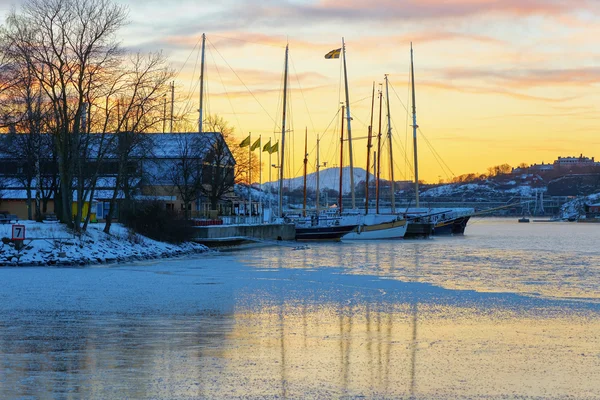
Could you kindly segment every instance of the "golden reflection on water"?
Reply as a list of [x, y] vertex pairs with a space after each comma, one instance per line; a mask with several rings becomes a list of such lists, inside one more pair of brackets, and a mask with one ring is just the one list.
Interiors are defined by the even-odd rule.
[[[537, 251], [514, 248], [495, 248], [487, 246], [468, 245], [471, 238], [444, 239], [413, 241], [387, 241], [346, 243], [325, 245], [315, 244], [302, 251], [291, 251], [286, 248], [271, 248], [251, 254], [246, 261], [250, 265], [264, 269], [295, 269], [312, 270], [326, 268], [342, 269], [344, 274], [376, 276], [408, 282], [421, 282], [453, 290], [472, 290], [484, 293], [516, 293], [543, 298], [565, 298], [595, 301], [600, 300], [600, 253], [583, 252], [579, 254], [573, 249], [561, 249]], [[600, 241], [600, 229], [596, 234]]]
[[[402, 304], [389, 311], [381, 312], [358, 306], [337, 308], [330, 305], [306, 308], [294, 306], [273, 307], [254, 313], [236, 314], [234, 331], [227, 338], [238, 344], [222, 353], [226, 361], [223, 376], [244, 377], [248, 384], [235, 393], [253, 396], [280, 395], [294, 397], [319, 393], [337, 396], [414, 396], [419, 397], [494, 396], [518, 394], [522, 396], [590, 396], [600, 394], [600, 321], [595, 319], [582, 322], [572, 318], [521, 318], [515, 315], [484, 314], [476, 310], [451, 307], [433, 307], [422, 304]], [[215, 388], [223, 384], [222, 379], [216, 379]]]
[[[349, 305], [329, 303], [320, 305], [285, 304], [262, 307], [256, 311], [240, 310], [233, 314], [139, 322], [115, 320], [103, 327], [88, 321], [88, 327], [71, 332], [76, 348], [53, 347], [50, 337], [30, 338], [17, 346], [1, 341], [3, 353], [11, 355], [11, 362], [0, 361], [0, 393], [43, 398], [51, 394], [66, 398], [232, 398], [236, 397], [331, 398], [362, 396], [381, 398], [478, 398], [524, 396], [591, 398], [600, 394], [600, 318], [595, 313], [583, 318], [558, 314], [551, 317], [524, 316], [516, 312], [414, 303], [396, 304], [382, 310], [379, 304]], [[71, 327], [71, 323], [53, 327], [57, 337]]]

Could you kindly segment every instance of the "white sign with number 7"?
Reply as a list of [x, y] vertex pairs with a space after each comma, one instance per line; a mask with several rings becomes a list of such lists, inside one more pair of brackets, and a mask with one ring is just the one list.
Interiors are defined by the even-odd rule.
[[21, 241], [25, 240], [25, 226], [23, 225], [12, 225], [12, 240], [15, 241]]

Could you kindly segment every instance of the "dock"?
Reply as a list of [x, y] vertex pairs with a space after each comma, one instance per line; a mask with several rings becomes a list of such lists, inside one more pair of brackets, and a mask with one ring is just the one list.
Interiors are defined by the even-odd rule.
[[241, 224], [239, 225], [223, 225], [201, 226], [195, 228], [197, 232], [194, 241], [205, 245], [209, 247], [216, 247], [237, 245], [255, 241], [282, 241], [295, 240], [296, 231], [294, 224]]

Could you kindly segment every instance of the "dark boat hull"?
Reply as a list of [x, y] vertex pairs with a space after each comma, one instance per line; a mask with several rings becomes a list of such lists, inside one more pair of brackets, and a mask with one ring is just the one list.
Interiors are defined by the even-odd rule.
[[296, 241], [340, 241], [343, 236], [355, 229], [358, 225], [332, 225], [334, 226], [314, 227], [305, 227], [296, 228]]
[[404, 236], [404, 239], [429, 237], [433, 232], [434, 225], [431, 223], [419, 222], [415, 222], [411, 221], [408, 225], [407, 230]]
[[439, 236], [440, 235], [459, 235], [464, 234], [467, 224], [471, 216], [464, 216], [466, 217], [461, 217], [450, 220], [444, 221], [436, 224], [433, 230], [433, 235]]

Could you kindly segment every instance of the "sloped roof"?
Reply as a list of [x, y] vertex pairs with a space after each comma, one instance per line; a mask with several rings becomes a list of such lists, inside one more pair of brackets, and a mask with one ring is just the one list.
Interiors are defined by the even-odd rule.
[[[146, 133], [143, 137], [145, 140], [139, 142], [133, 149], [133, 157], [145, 158], [176, 159], [181, 157], [182, 152], [182, 148], [188, 145], [192, 147], [194, 157], [202, 158], [206, 156], [209, 150], [217, 143], [224, 141], [222, 134], [218, 132], [204, 132], [202, 133], [195, 132], [191, 133]], [[0, 158], [13, 158], [16, 156], [8, 150], [13, 146], [14, 135], [0, 135]], [[91, 145], [89, 149], [89, 157], [97, 157], [101, 135], [96, 136], [91, 134]], [[50, 151], [52, 150], [50, 134], [42, 134], [43, 137]], [[224, 148], [226, 152], [225, 157], [235, 163], [233, 156], [226, 144]], [[106, 158], [111, 160], [113, 152], [109, 152]], [[113, 140], [113, 146], [117, 145]]]

